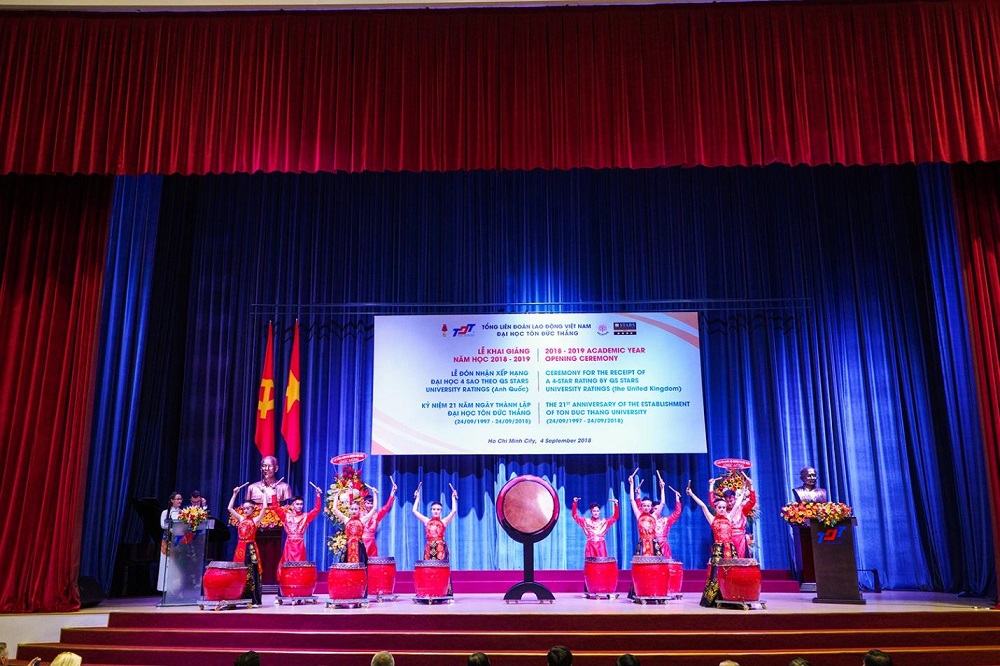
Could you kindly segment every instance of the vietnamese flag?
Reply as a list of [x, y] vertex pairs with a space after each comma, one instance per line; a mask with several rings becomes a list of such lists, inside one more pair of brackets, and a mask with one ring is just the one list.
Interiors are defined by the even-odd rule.
[[288, 377], [285, 394], [284, 409], [281, 427], [281, 433], [285, 440], [290, 460], [294, 462], [298, 460], [301, 450], [300, 427], [300, 421], [299, 328], [298, 320], [296, 320], [294, 330]]
[[256, 423], [254, 440], [262, 456], [273, 456], [275, 451], [275, 402], [273, 336], [272, 322], [269, 322], [266, 349], [259, 390], [256, 414]]

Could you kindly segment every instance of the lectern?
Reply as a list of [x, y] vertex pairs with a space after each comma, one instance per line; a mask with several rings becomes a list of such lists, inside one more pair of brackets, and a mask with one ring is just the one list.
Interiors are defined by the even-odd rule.
[[858, 582], [854, 530], [857, 522], [855, 518], [847, 518], [830, 527], [815, 519], [810, 519], [811, 550], [814, 564], [817, 596], [813, 599], [813, 603], [830, 603], [865, 604]]
[[172, 519], [169, 550], [165, 568], [165, 583], [160, 606], [197, 605], [201, 595], [201, 583], [204, 570], [204, 566], [207, 524], [203, 523], [193, 532], [185, 522]]

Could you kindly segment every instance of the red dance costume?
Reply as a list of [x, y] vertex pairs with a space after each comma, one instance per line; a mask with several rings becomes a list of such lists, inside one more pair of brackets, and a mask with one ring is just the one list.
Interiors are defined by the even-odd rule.
[[637, 516], [639, 540], [635, 554], [641, 556], [661, 556], [660, 545], [656, 538], [656, 519], [652, 514], [643, 512]]
[[682, 505], [680, 501], [676, 501], [674, 510], [669, 516], [665, 517], [661, 516], [656, 518], [655, 531], [655, 537], [660, 546], [661, 554], [665, 557], [672, 558], [671, 550], [667, 542], [670, 529], [680, 516], [682, 511]]
[[[736, 549], [732, 540], [733, 536], [733, 524], [731, 518], [723, 515], [716, 515], [711, 525], [713, 536], [713, 542], [710, 560], [709, 576], [699, 604], [706, 607], [714, 606], [716, 601], [721, 597], [718, 581], [718, 565], [721, 559], [728, 559], [736, 557]], [[740, 513], [739, 509], [734, 509], [733, 516]]]
[[234, 555], [234, 561], [245, 564], [247, 568], [246, 581], [244, 592], [244, 597], [251, 599], [253, 604], [258, 605], [262, 603], [261, 577], [262, 567], [257, 546], [255, 539], [257, 530], [257, 525], [251, 517], [243, 517], [237, 525], [238, 543]]
[[378, 557], [378, 552], [375, 538], [378, 525], [384, 518], [390, 509], [394, 501], [395, 497], [393, 494], [380, 510], [366, 521], [362, 521], [364, 529], [362, 538], [368, 557]]
[[345, 525], [344, 531], [347, 538], [346, 548], [342, 558], [342, 562], [366, 564], [367, 560], [367, 553], [363, 544], [364, 526], [359, 518], [354, 517], [349, 519]]
[[[248, 551], [252, 549], [256, 557], [257, 545], [255, 540], [257, 527], [252, 518], [245, 517], [237, 524], [238, 542], [234, 555], [234, 561], [243, 563], [247, 563], [246, 559]], [[262, 570], [261, 565], [258, 558], [256, 563], [259, 574]]]
[[322, 509], [322, 498], [317, 495], [314, 509], [306, 513], [297, 514], [289, 508], [278, 506], [276, 496], [272, 496], [270, 507], [283, 521], [286, 538], [278, 566], [279, 572], [284, 562], [292, 562], [307, 561], [307, 556], [304, 544], [304, 534], [307, 527], [319, 514]]
[[424, 555], [424, 560], [449, 560], [449, 553], [447, 545], [443, 539], [446, 527], [444, 523], [441, 519], [432, 517], [425, 523], [425, 535], [426, 541]]
[[579, 514], [577, 502], [575, 500], [572, 505], [572, 515], [574, 519], [583, 529], [587, 540], [585, 552], [585, 558], [594, 557], [607, 557], [606, 534], [610, 528], [620, 517], [619, 505], [615, 502], [613, 516], [609, 519], [600, 518], [596, 519], [590, 518], [584, 518]]
[[735, 546], [737, 554], [735, 557], [744, 558], [747, 548], [747, 544], [746, 527], [748, 518], [751, 514], [756, 503], [756, 496], [755, 491], [750, 490], [749, 495], [746, 501], [738, 512], [734, 511], [732, 518], [732, 541]]

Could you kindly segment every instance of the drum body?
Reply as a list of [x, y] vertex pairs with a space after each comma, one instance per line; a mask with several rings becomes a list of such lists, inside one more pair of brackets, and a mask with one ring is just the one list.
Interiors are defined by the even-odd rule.
[[668, 573], [667, 584], [667, 591], [669, 596], [680, 596], [683, 584], [683, 578], [684, 572], [682, 563], [674, 560], [668, 560], [666, 564]]
[[718, 566], [718, 581], [722, 600], [729, 601], [745, 602], [759, 600], [761, 585], [761, 577], [759, 564], [755, 559], [745, 558], [734, 558], [732, 559], [720, 559]]
[[284, 562], [278, 574], [278, 580], [280, 595], [284, 597], [311, 597], [315, 590], [317, 578], [316, 566], [315, 562], [300, 562]]
[[668, 596], [668, 559], [661, 556], [635, 556], [632, 560], [632, 577], [635, 597], [643, 598], [663, 598]]
[[392, 594], [394, 590], [394, 586], [396, 570], [396, 565], [393, 557], [370, 557], [368, 560], [368, 591], [369, 595], [382, 596], [387, 596]]
[[364, 565], [357, 563], [334, 563], [328, 573], [328, 594], [330, 599], [349, 600], [362, 599], [366, 597], [367, 577]]
[[415, 562], [414, 575], [414, 582], [417, 598], [439, 598], [448, 596], [450, 577], [450, 562], [440, 560], [419, 560]]
[[616, 558], [600, 557], [586, 557], [584, 568], [584, 578], [587, 592], [591, 594], [615, 594], [618, 580], [618, 570]]
[[242, 598], [247, 574], [246, 567], [243, 563], [228, 561], [212, 561], [208, 565], [203, 576], [203, 583], [204, 599], [210, 601], [235, 600]]

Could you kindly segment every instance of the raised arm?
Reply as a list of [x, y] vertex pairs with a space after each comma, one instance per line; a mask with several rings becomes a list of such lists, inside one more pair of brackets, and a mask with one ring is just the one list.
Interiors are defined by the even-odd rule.
[[619, 502], [615, 497], [610, 500], [613, 505], [613, 513], [607, 524], [609, 526], [616, 522], [620, 518], [620, 513]]
[[629, 478], [629, 498], [632, 509], [635, 516], [637, 519], [641, 514], [641, 510], [635, 498], [635, 477], [638, 471], [638, 467]]
[[458, 512], [457, 500], [458, 496], [457, 491], [450, 483], [451, 493], [451, 510], [448, 515], [443, 518], [442, 521], [445, 526], [449, 525]]
[[423, 483], [421, 482], [414, 493], [414, 501], [412, 509], [412, 513], [419, 521], [425, 525], [429, 522], [429, 518], [418, 511], [418, 507], [420, 502], [420, 489]]
[[344, 514], [339, 508], [339, 497], [335, 497], [331, 507], [331, 511], [332, 511], [339, 521], [346, 524], [349, 520], [349, 516]]
[[248, 483], [244, 483], [244, 484], [233, 489], [233, 493], [228, 505], [228, 513], [238, 522], [242, 520], [244, 516], [235, 510], [235, 502], [238, 494], [241, 489], [248, 485]]
[[582, 527], [585, 525], [584, 518], [579, 514], [578, 509], [578, 504], [581, 498], [574, 496], [571, 509], [571, 514], [575, 522]]
[[379, 511], [378, 501], [379, 503], [378, 490], [373, 486], [366, 484], [373, 494], [372, 509], [362, 516], [361, 517], [361, 521], [367, 525], [372, 517]]
[[689, 480], [686, 492], [689, 497], [694, 500], [701, 509], [706, 519], [710, 524], [713, 522], [714, 518], [711, 512], [707, 506], [694, 492], [691, 488]]

